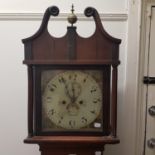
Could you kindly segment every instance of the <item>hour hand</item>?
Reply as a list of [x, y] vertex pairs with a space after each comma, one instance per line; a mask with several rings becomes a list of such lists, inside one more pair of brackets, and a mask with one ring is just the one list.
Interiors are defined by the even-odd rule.
[[69, 100], [73, 100], [73, 96], [71, 95], [67, 84], [65, 82], [65, 91], [66, 95], [71, 99]]
[[63, 78], [65, 77], [60, 77], [59, 80], [59, 82], [63, 84], [64, 86], [65, 92], [67, 96], [71, 99], [71, 94], [70, 96], [68, 85], [65, 79]]

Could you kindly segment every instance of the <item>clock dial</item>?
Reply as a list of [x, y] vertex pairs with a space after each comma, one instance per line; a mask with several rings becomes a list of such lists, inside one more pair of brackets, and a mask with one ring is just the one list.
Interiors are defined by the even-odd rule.
[[97, 124], [95, 121], [99, 116], [101, 114], [102, 104], [102, 89], [99, 83], [92, 75], [86, 72], [80, 71], [65, 71], [61, 73], [60, 73], [49, 79], [44, 89], [42, 100], [44, 112], [47, 118], [58, 128], [62, 128], [70, 130], [85, 128], [91, 124], [94, 123], [94, 127], [101, 127], [101, 122]]

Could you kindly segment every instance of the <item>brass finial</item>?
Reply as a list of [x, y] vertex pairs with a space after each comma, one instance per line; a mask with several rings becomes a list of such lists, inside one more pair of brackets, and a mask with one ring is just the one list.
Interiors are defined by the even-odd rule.
[[71, 14], [69, 14], [68, 18], [67, 18], [69, 23], [73, 26], [74, 22], [75, 24], [77, 20], [77, 17], [74, 13], [75, 9], [74, 11], [74, 5], [72, 3]]

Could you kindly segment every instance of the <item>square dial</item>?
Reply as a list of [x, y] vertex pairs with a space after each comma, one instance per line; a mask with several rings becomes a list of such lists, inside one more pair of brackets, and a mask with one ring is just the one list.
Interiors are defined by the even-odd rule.
[[100, 70], [47, 70], [43, 71], [42, 70], [41, 79], [42, 103], [42, 130], [47, 132], [56, 131], [102, 131], [103, 123], [103, 109], [102, 105], [103, 99], [103, 72]]

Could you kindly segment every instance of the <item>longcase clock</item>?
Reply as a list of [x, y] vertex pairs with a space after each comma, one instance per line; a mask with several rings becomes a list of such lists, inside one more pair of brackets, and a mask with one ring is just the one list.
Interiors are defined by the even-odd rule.
[[109, 35], [103, 28], [98, 12], [94, 8], [90, 7], [86, 8], [84, 12], [87, 17], [93, 16], [96, 26], [94, 34], [88, 38], [83, 38], [78, 35], [74, 24], [77, 19], [72, 6], [72, 13], [69, 15], [68, 20], [72, 25], [67, 27], [67, 32], [65, 36], [61, 38], [56, 38], [49, 34], [47, 27], [50, 16], [58, 16], [60, 10], [55, 6], [51, 7], [47, 8], [43, 18], [42, 23], [37, 33], [30, 37], [22, 40], [25, 47], [25, 55], [24, 64], [26, 64], [28, 68], [28, 137], [23, 141], [26, 143], [30, 143], [39, 144], [41, 153], [43, 155], [68, 155], [72, 154], [81, 155], [95, 155], [95, 151], [101, 151], [103, 155], [104, 145], [107, 144], [115, 144], [120, 142], [116, 135], [117, 107], [117, 67], [120, 63], [119, 58], [119, 45], [122, 41]]

